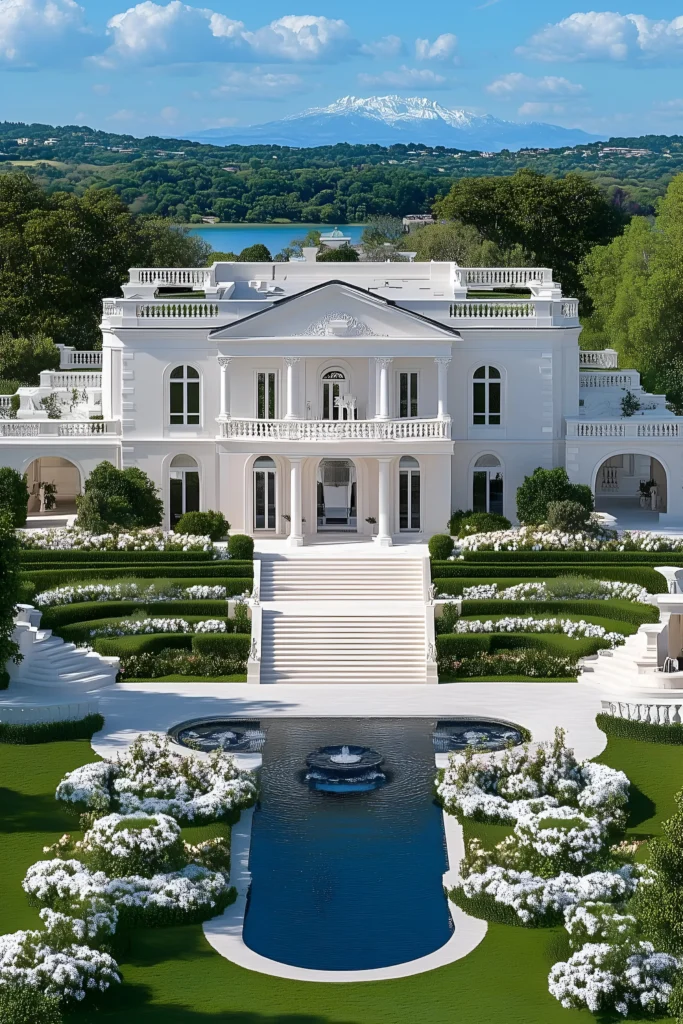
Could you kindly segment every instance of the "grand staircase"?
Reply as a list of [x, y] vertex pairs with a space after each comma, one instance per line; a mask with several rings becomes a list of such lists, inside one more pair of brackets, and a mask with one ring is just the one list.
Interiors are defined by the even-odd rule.
[[104, 657], [95, 652], [79, 648], [52, 634], [52, 630], [40, 628], [40, 612], [30, 606], [19, 605], [15, 623], [14, 638], [19, 644], [22, 660], [16, 665], [9, 663], [10, 675], [13, 681], [25, 685], [43, 687], [58, 690], [63, 693], [84, 694], [114, 684], [118, 670], [120, 659]]
[[385, 556], [336, 558], [294, 555], [290, 558], [262, 559], [260, 593], [262, 605], [261, 683], [326, 684], [366, 683], [413, 684], [426, 682], [425, 560], [420, 557]]

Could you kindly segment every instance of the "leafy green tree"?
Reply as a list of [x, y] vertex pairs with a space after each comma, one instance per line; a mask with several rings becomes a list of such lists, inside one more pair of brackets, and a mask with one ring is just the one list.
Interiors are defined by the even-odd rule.
[[29, 493], [26, 480], [26, 476], [9, 467], [0, 467], [0, 508], [8, 509], [12, 516], [14, 527], [21, 528], [25, 525], [27, 516], [27, 506], [29, 498]]
[[447, 195], [436, 202], [435, 211], [438, 217], [474, 225], [482, 236], [507, 251], [520, 244], [536, 264], [552, 268], [565, 293], [583, 296], [584, 292], [578, 266], [593, 246], [607, 243], [624, 229], [625, 217], [609, 203], [598, 187], [579, 174], [571, 173], [559, 180], [524, 168], [509, 177], [488, 177], [464, 179], [455, 182]]
[[256, 243], [255, 244], [245, 248], [241, 251], [238, 257], [238, 261], [243, 262], [270, 262], [272, 258], [269, 250], [263, 243]]
[[144, 472], [135, 466], [120, 470], [107, 461], [103, 461], [92, 471], [85, 484], [85, 493], [79, 503], [79, 523], [81, 519], [81, 511], [85, 498], [90, 497], [89, 501], [85, 503], [84, 518], [98, 515], [105, 522], [122, 526], [152, 527], [160, 525], [163, 514], [163, 503], [154, 484]]
[[415, 258], [417, 262], [442, 261], [454, 261], [463, 266], [500, 266], [503, 258], [500, 248], [495, 243], [484, 239], [475, 226], [456, 221], [446, 223], [430, 225], [418, 228], [406, 235], [403, 244], [407, 250], [414, 250], [417, 254]]
[[317, 262], [335, 262], [346, 263], [359, 261], [359, 256], [357, 251], [350, 246], [345, 245], [335, 249], [324, 247], [318, 251], [317, 258]]
[[210, 266], [215, 262], [235, 262], [239, 261], [238, 255], [233, 252], [228, 252], [211, 250], [206, 257], [205, 265]]
[[677, 810], [671, 817], [662, 823], [662, 836], [654, 838], [649, 844], [649, 865], [654, 871], [654, 881], [645, 885], [639, 886], [632, 904], [646, 937], [660, 948], [675, 955], [683, 953], [683, 791], [676, 795]]
[[51, 339], [40, 334], [27, 337], [14, 337], [4, 332], [0, 337], [0, 378], [17, 380], [26, 385], [38, 385], [40, 371], [58, 369], [60, 364], [60, 352]]
[[140, 220], [139, 225], [140, 242], [147, 251], [147, 265], [159, 267], [173, 267], [184, 266], [191, 267], [207, 265], [206, 262], [212, 251], [210, 244], [198, 235], [190, 233], [187, 228], [171, 224], [158, 218]]
[[19, 594], [19, 546], [15, 530], [13, 509], [10, 505], [0, 504], [0, 688], [6, 688], [8, 679], [5, 667], [7, 661], [18, 653], [18, 648], [12, 639], [15, 612]]
[[401, 240], [404, 234], [403, 224], [400, 218], [390, 215], [370, 216], [361, 236], [361, 244], [363, 248], [374, 249], [387, 243], [395, 245]]
[[581, 504], [589, 512], [593, 511], [594, 504], [592, 491], [589, 486], [571, 483], [564, 468], [560, 467], [549, 470], [538, 467], [530, 476], [526, 476], [523, 483], [517, 490], [517, 516], [524, 525], [537, 525], [547, 522], [549, 503], [568, 502]]

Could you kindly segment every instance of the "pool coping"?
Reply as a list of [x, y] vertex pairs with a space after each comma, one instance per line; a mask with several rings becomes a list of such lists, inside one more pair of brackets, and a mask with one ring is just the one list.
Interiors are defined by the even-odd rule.
[[[221, 914], [203, 924], [204, 935], [211, 946], [223, 957], [243, 968], [287, 980], [327, 983], [342, 983], [382, 981], [403, 978], [427, 972], [450, 964], [466, 956], [480, 944], [487, 932], [487, 922], [471, 916], [447, 900], [449, 911], [454, 928], [451, 938], [435, 951], [417, 959], [386, 967], [363, 970], [320, 970], [296, 967], [260, 955], [246, 945], [242, 934], [247, 906], [247, 898], [251, 880], [249, 861], [254, 807], [241, 813], [239, 822], [232, 827], [230, 880], [237, 890], [237, 900]], [[465, 854], [463, 829], [458, 819], [442, 811], [449, 867], [443, 876], [444, 887], [448, 889], [456, 885], [459, 878], [459, 866]]]

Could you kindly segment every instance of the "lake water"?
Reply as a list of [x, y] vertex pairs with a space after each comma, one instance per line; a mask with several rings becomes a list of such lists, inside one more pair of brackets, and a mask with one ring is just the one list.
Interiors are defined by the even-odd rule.
[[[304, 224], [272, 225], [268, 224], [260, 225], [239, 224], [235, 225], [199, 226], [189, 228], [190, 233], [195, 234], [209, 242], [214, 250], [239, 254], [243, 249], [257, 243], [265, 244], [273, 257], [294, 240], [303, 238], [310, 229], [317, 229], [324, 233], [333, 229], [336, 225]], [[338, 225], [338, 226], [343, 233], [351, 238], [351, 244], [359, 243], [364, 225]]]
[[[310, 969], [363, 970], [404, 963], [432, 952], [448, 942], [453, 928], [441, 880], [447, 864], [442, 814], [433, 797], [435, 766], [431, 734], [437, 723], [427, 720], [318, 719], [260, 721], [267, 734], [263, 755], [261, 800], [254, 815], [250, 857], [252, 880], [243, 934], [246, 944], [258, 953], [280, 962]], [[371, 748], [382, 756], [383, 784], [369, 791], [333, 792], [316, 789], [305, 760], [314, 750], [330, 744], [348, 744]]]

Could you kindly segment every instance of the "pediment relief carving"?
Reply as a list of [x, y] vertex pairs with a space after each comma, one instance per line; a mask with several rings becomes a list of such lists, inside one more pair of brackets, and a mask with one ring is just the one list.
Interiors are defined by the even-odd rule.
[[348, 313], [341, 311], [332, 311], [313, 323], [302, 332], [303, 336], [330, 337], [338, 336], [345, 337], [389, 337], [385, 333], [381, 335], [369, 328], [367, 324]]

